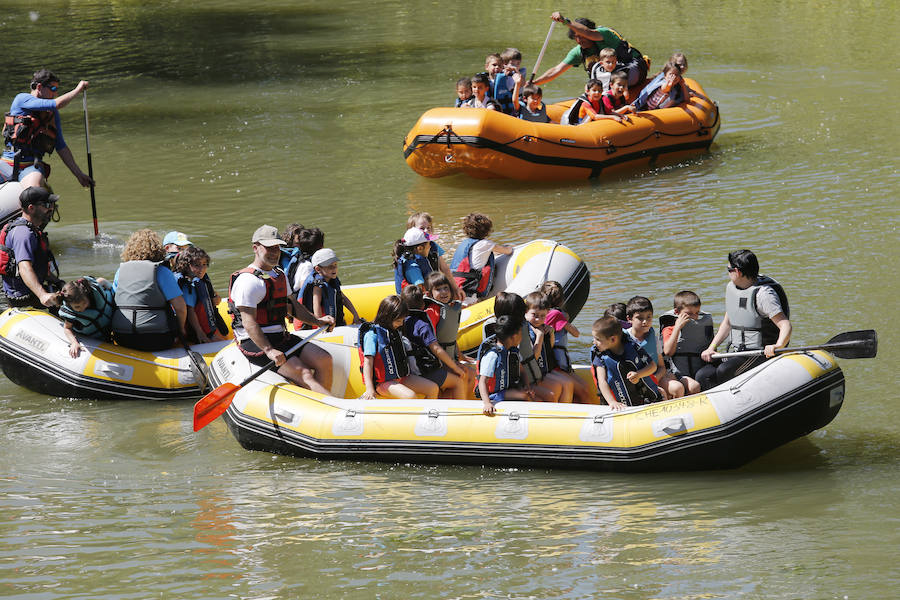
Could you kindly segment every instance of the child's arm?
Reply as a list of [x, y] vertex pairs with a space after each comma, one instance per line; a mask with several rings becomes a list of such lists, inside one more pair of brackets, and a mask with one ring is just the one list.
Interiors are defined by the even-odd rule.
[[514, 88], [512, 94], [512, 103], [513, 109], [516, 114], [519, 112], [519, 100], [520, 86], [523, 76], [518, 70], [511, 76], [515, 83]]
[[626, 374], [626, 378], [633, 383], [638, 383], [639, 380], [643, 378], [654, 374], [658, 367], [657, 363], [651, 362], [646, 366], [637, 371], [632, 371]]
[[491, 251], [496, 254], [511, 255], [514, 250], [512, 246], [507, 246], [495, 243]]
[[564, 328], [568, 334], [569, 334], [576, 338], [580, 336], [580, 332], [579, 331], [575, 326], [570, 323], [566, 323], [565, 327]]
[[345, 294], [343, 297], [343, 306], [347, 308], [350, 312], [353, 318], [352, 323], [353, 324], [360, 322], [361, 320], [357, 311], [349, 298]]
[[66, 321], [64, 324], [64, 334], [69, 344], [69, 355], [73, 358], [77, 358], [80, 353], [80, 344], [74, 334], [72, 323]]
[[487, 377], [483, 375], [479, 375], [478, 382], [479, 394], [483, 402], [483, 413], [487, 416], [493, 416], [495, 413], [495, 406], [491, 403], [487, 383]]
[[542, 344], [544, 332], [542, 328], [535, 328], [530, 325], [528, 326], [536, 333], [535, 339], [532, 345], [533, 347], [533, 354], [535, 358], [539, 360], [543, 346]]
[[322, 299], [322, 290], [319, 286], [315, 286], [312, 293], [313, 305], [313, 313], [317, 318], [321, 318], [324, 314]]
[[362, 399], [375, 399], [376, 395], [376, 391], [374, 383], [374, 356], [364, 356], [363, 371], [363, 378], [366, 390], [360, 397]]
[[677, 348], [677, 342], [681, 331], [689, 319], [688, 318], [687, 313], [681, 312], [677, 316], [674, 325], [672, 325], [668, 338], [665, 334], [665, 331], [661, 332], [663, 335], [663, 352], [668, 356], [673, 356]]
[[439, 343], [435, 341], [428, 346], [429, 350], [445, 365], [447, 369], [459, 377], [465, 377], [465, 373], [462, 368], [458, 365], [440, 345]]
[[606, 380], [606, 371], [605, 367], [594, 365], [595, 375], [601, 395], [613, 411], [614, 410], [621, 410], [625, 408], [625, 404], [618, 402], [613, 391], [608, 384]]

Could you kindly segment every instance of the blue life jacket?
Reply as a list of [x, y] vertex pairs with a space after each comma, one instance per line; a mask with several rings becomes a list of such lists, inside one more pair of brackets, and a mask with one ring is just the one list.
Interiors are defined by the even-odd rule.
[[397, 330], [387, 329], [375, 323], [364, 322], [359, 326], [358, 339], [358, 348], [360, 360], [360, 371], [364, 369], [364, 337], [367, 332], [371, 331], [375, 333], [377, 350], [374, 356], [374, 367], [373, 374], [376, 385], [389, 381], [399, 379], [408, 375], [410, 371], [401, 333]]
[[[517, 347], [506, 348], [492, 340], [481, 343], [478, 352], [478, 371], [480, 375], [481, 360], [490, 353], [496, 353], [498, 357], [493, 374], [487, 381], [488, 394], [493, 394], [510, 389], [518, 388], [520, 380], [520, 355]], [[474, 391], [477, 398], [481, 398], [479, 387], [476, 381]]]
[[424, 280], [432, 271], [431, 264], [428, 257], [408, 252], [404, 252], [397, 260], [397, 265], [394, 270], [396, 294], [400, 294], [403, 289], [412, 282], [407, 281], [405, 277], [405, 270], [410, 263], [417, 264], [421, 272]]
[[[512, 114], [513, 110], [513, 92], [515, 88], [515, 82], [510, 74], [509, 76], [504, 72], [497, 74], [490, 88], [490, 94], [501, 106], [504, 113]], [[526, 68], [520, 68], [519, 71], [523, 78], [525, 78]]]
[[[612, 390], [618, 401], [629, 406], [637, 406], [661, 400], [657, 386], [650, 376], [643, 377], [637, 385], [632, 383], [624, 376], [630, 371], [638, 371], [652, 363], [644, 350], [640, 349], [632, 339], [625, 339], [623, 355], [615, 355], [608, 351], [599, 352], [596, 347], [592, 346], [591, 353], [592, 365], [597, 366], [598, 361], [606, 370], [606, 382]], [[599, 383], [596, 378], [596, 370], [592, 368], [592, 374], [599, 393]]]
[[[541, 371], [542, 375], [545, 375], [557, 367], [550, 336], [545, 334], [542, 339], [542, 344], [540, 356], [535, 355], [535, 359]], [[529, 338], [533, 345], [536, 340], [536, 333], [532, 327], [528, 324], [528, 332]]]
[[63, 320], [72, 324], [72, 328], [75, 333], [83, 336], [97, 339], [108, 340], [110, 336], [113, 311], [115, 307], [114, 302], [114, 293], [112, 289], [100, 285], [94, 277], [85, 276], [84, 278], [89, 285], [91, 293], [89, 297], [89, 306], [85, 311], [79, 312], [74, 311], [67, 302], [63, 302], [58, 314]]
[[316, 287], [320, 288], [322, 292], [322, 304], [323, 314], [332, 316], [335, 320], [335, 326], [345, 326], [343, 297], [340, 280], [336, 277], [330, 281], [326, 281], [322, 275], [314, 271], [303, 283], [298, 293], [301, 303], [313, 314], [313, 292]]
[[484, 297], [491, 288], [493, 283], [495, 259], [491, 252], [486, 264], [480, 271], [473, 270], [471, 253], [474, 245], [482, 240], [472, 238], [465, 238], [454, 253], [450, 268], [458, 286], [468, 295], [474, 295], [480, 298]]
[[[281, 251], [281, 255], [279, 261], [279, 265], [286, 275], [289, 288], [293, 286], [297, 270], [300, 264], [310, 260], [311, 256], [301, 251], [301, 248], [282, 246]], [[299, 290], [293, 290], [294, 293], [299, 292]]]

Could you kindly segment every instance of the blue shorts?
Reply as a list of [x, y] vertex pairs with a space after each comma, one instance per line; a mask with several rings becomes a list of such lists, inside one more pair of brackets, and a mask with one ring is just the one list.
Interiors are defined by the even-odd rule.
[[[12, 180], [13, 170], [13, 166], [4, 160], [0, 160], [0, 181], [5, 182]], [[21, 181], [26, 176], [34, 172], [39, 172], [46, 177], [45, 169], [43, 167], [41, 162], [41, 168], [32, 164], [26, 167], [20, 166], [18, 181]]]
[[432, 371], [422, 374], [421, 376], [433, 382], [438, 385], [438, 387], [442, 386], [446, 380], [448, 372], [445, 368], [439, 368]]
[[489, 399], [492, 404], [496, 404], [497, 403], [505, 400], [505, 390], [496, 392], [489, 395]]

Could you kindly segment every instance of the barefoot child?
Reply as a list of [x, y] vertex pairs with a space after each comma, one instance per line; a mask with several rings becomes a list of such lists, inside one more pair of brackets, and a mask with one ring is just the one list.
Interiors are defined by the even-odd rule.
[[553, 351], [557, 373], [571, 380], [573, 386], [574, 400], [579, 403], [596, 403], [596, 391], [591, 388], [588, 383], [573, 373], [570, 357], [567, 348], [569, 334], [579, 338], [580, 333], [576, 327], [570, 323], [568, 314], [563, 311], [564, 299], [563, 287], [556, 281], [548, 280], [541, 287], [540, 291], [545, 297], [549, 308], [544, 323], [554, 331], [554, 340]]
[[364, 322], [360, 327], [358, 347], [361, 357], [363, 380], [366, 390], [361, 396], [362, 399], [374, 399], [376, 395], [406, 399], [420, 398], [433, 399], [438, 396], [438, 386], [432, 381], [410, 373], [406, 350], [400, 330], [408, 313], [407, 306], [398, 295], [391, 295], [381, 301], [373, 324]]

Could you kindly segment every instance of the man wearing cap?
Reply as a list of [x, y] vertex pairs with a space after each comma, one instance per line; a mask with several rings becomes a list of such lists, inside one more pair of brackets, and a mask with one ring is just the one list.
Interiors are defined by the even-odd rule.
[[[50, 248], [47, 234], [43, 231], [54, 213], [59, 197], [40, 187], [29, 187], [20, 194], [22, 216], [7, 224], [0, 235], [0, 269], [3, 273], [2, 277], [3, 289], [11, 307], [30, 306], [36, 308], [57, 307], [60, 303], [58, 295], [53, 288], [60, 289], [63, 283], [58, 277], [58, 268]], [[52, 264], [56, 273], [49, 271]]]
[[62, 132], [59, 111], [88, 87], [88, 81], [81, 80], [71, 91], [58, 96], [59, 78], [48, 69], [42, 69], [33, 74], [30, 93], [20, 93], [14, 98], [4, 124], [3, 133], [6, 146], [0, 161], [0, 181], [18, 180], [25, 187], [44, 185], [49, 174], [49, 166], [42, 162], [43, 156], [56, 150], [62, 162], [66, 165], [82, 186], [87, 187], [95, 182], [80, 169], [65, 141]]
[[302, 322], [315, 326], [331, 327], [335, 320], [328, 315], [318, 319], [289, 295], [290, 287], [284, 272], [278, 267], [283, 242], [274, 226], [264, 225], [256, 230], [252, 237], [254, 260], [249, 266], [232, 274], [229, 289], [229, 311], [232, 315], [234, 332], [239, 348], [252, 364], [262, 366], [274, 360], [280, 374], [300, 385], [314, 391], [329, 394], [332, 381], [332, 361], [329, 353], [313, 344], [306, 344], [299, 355], [285, 357], [284, 352], [297, 343], [297, 338], [289, 334], [285, 326], [285, 318], [289, 312]]

